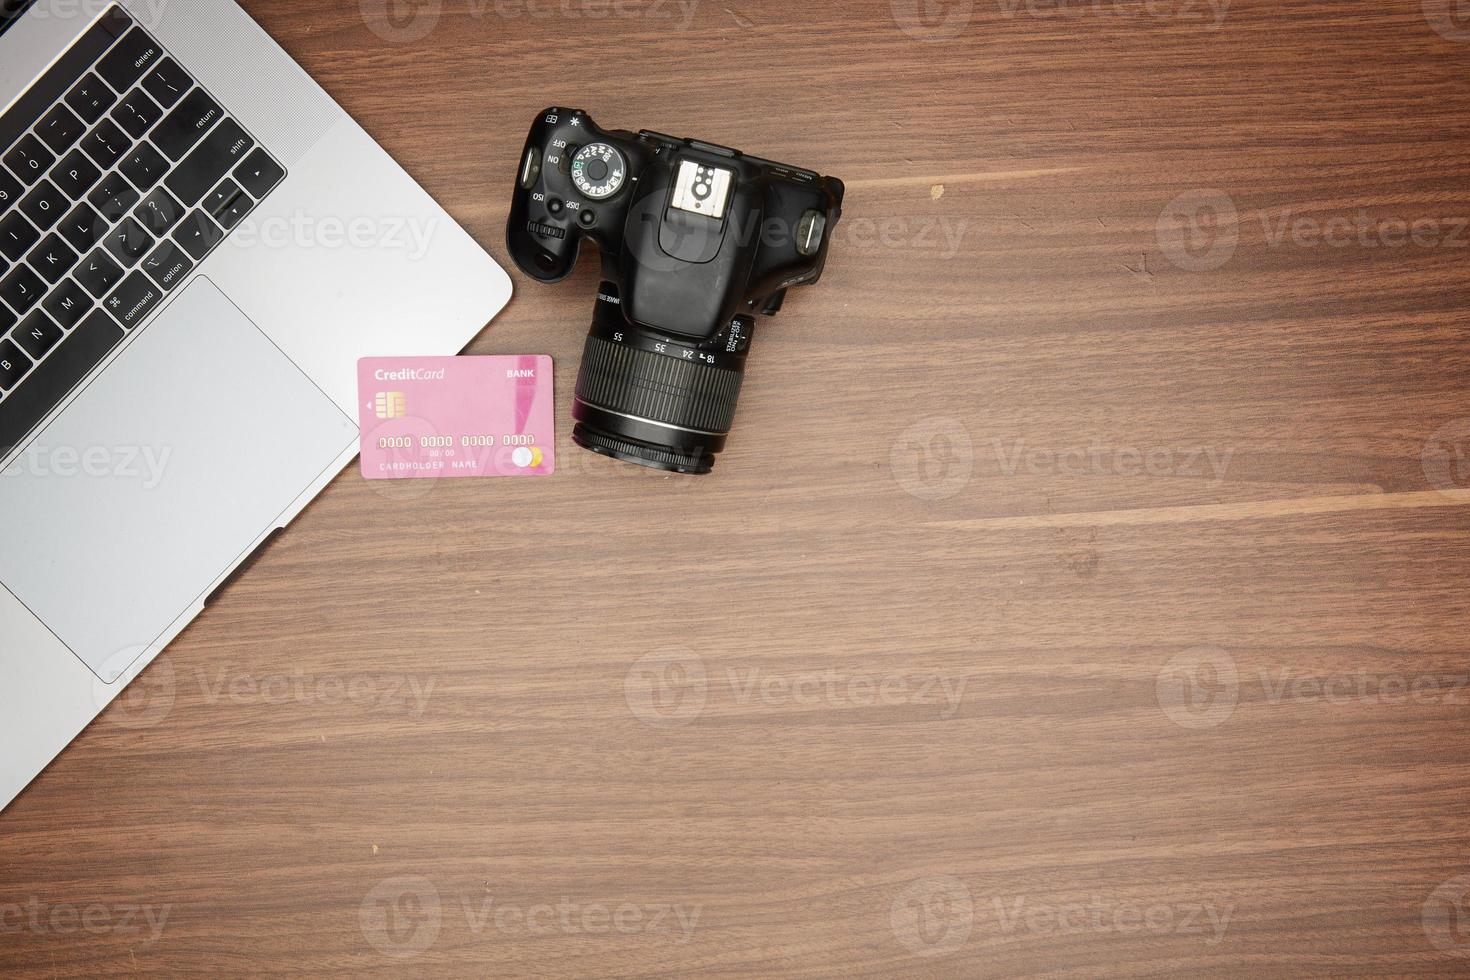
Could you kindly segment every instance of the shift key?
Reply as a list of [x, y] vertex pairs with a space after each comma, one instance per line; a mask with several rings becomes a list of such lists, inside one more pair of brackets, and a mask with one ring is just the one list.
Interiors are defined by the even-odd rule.
[[165, 181], [167, 188], [186, 206], [193, 206], [230, 171], [254, 146], [253, 141], [233, 119], [226, 119], [213, 129]]

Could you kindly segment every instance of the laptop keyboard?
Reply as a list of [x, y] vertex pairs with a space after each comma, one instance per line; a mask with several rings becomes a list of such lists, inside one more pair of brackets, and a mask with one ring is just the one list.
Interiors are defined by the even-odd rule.
[[111, 7], [0, 119], [0, 456], [17, 444], [135, 327], [140, 324], [285, 176], [285, 171], [157, 41], [118, 7]]

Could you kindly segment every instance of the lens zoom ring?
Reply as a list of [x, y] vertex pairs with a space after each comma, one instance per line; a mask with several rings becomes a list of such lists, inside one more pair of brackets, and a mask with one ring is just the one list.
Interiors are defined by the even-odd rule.
[[588, 338], [577, 386], [577, 396], [585, 402], [617, 412], [680, 427], [724, 434], [730, 430], [743, 380], [742, 373], [677, 359], [613, 343], [594, 336]]

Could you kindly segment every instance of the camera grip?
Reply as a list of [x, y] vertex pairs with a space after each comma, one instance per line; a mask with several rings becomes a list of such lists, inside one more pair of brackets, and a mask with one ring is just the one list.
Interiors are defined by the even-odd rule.
[[528, 221], [520, 230], [513, 229], [508, 239], [508, 245], [513, 259], [522, 272], [543, 283], [555, 283], [567, 277], [575, 266], [580, 248], [580, 238], [575, 236], [556, 237], [548, 232], [560, 231], [546, 226], [547, 232], [537, 231], [537, 223]]

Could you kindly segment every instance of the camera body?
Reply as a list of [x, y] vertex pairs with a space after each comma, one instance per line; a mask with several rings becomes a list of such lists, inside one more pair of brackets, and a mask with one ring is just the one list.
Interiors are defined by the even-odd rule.
[[844, 194], [843, 182], [804, 169], [773, 163], [722, 146], [655, 133], [602, 130], [580, 109], [549, 108], [533, 124], [521, 160], [507, 231], [508, 249], [517, 266], [531, 278], [551, 284], [571, 274], [584, 240], [592, 240], [601, 251], [603, 278], [577, 388], [575, 441], [584, 448], [643, 465], [682, 472], [708, 473], [731, 428], [756, 314], [775, 315], [791, 287], [819, 281]]

